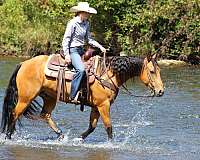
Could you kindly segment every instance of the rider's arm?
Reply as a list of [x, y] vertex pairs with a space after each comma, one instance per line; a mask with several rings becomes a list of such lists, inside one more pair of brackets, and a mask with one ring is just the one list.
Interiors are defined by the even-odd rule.
[[74, 29], [73, 24], [71, 20], [67, 25], [63, 39], [62, 44], [65, 57], [66, 56], [70, 55], [69, 54], [69, 47], [71, 38], [73, 31], [73, 27]]
[[103, 46], [93, 39], [91, 35], [89, 23], [88, 23], [86, 35], [88, 43], [93, 46], [98, 48], [103, 52], [105, 50], [106, 50]]

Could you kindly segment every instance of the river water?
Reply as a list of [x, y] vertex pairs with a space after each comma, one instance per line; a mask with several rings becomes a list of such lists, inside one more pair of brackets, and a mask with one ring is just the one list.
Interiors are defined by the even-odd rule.
[[[78, 107], [71, 105], [67, 105], [63, 103], [58, 103], [56, 108], [53, 113], [53, 117], [59, 126], [63, 131], [66, 137], [61, 141], [57, 141], [54, 134], [44, 122], [22, 119], [23, 128], [20, 128], [13, 136], [13, 140], [4, 140], [5, 135], [0, 133], [0, 160], [51, 160], [116, 160], [133, 160], [137, 159], [144, 160], [188, 160], [199, 159], [200, 155], [200, 67], [189, 66], [176, 68], [172, 67], [162, 68], [161, 73], [165, 88], [165, 93], [163, 97], [149, 98], [138, 98], [130, 97], [121, 90], [119, 95], [111, 108], [111, 113], [114, 136], [113, 142], [107, 142], [107, 135], [104, 129], [101, 119], [95, 131], [82, 143], [77, 138], [81, 133], [87, 129], [89, 118], [90, 108], [86, 107], [84, 112], [80, 112]], [[9, 78], [17, 63], [24, 60], [15, 58], [0, 58], [0, 106], [2, 106], [4, 94]], [[137, 78], [132, 82], [127, 83], [128, 88], [134, 89], [133, 93], [137, 95], [145, 95], [150, 93]], [[2, 107], [0, 107], [0, 119], [1, 117]]]

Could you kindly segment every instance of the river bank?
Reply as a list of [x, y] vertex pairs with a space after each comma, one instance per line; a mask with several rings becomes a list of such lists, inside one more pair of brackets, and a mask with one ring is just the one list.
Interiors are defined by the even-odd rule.
[[[171, 66], [171, 67], [175, 66], [179, 67], [177, 66], [195, 65], [199, 65], [200, 63], [200, 56], [196, 55], [198, 56], [193, 56], [193, 58], [192, 58], [189, 56], [185, 57], [187, 56], [185, 56], [181, 58], [179, 59], [181, 60], [173, 59], [164, 59], [160, 58], [158, 61], [158, 63], [162, 68], [162, 66], [164, 67]], [[0, 58], [17, 58], [28, 59], [31, 57], [29, 56], [20, 56], [16, 54], [10, 54], [0, 53]]]

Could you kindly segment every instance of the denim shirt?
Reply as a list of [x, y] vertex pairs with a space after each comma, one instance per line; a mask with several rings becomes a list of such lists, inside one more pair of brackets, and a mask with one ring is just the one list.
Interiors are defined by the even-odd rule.
[[98, 48], [102, 48], [102, 46], [96, 41], [91, 37], [89, 22], [87, 21], [81, 21], [80, 17], [78, 16], [77, 16], [68, 22], [64, 36], [62, 43], [64, 54], [65, 55], [69, 54], [69, 48], [72, 47], [77, 47], [82, 46], [86, 44], [86, 42], [93, 46]]

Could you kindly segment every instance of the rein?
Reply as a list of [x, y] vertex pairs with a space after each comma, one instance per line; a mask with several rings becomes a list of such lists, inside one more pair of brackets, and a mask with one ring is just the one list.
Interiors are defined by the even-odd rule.
[[100, 83], [103, 87], [104, 89], [106, 87], [114, 91], [114, 92], [118, 92], [119, 88], [119, 87], [116, 86], [110, 77], [108, 78], [110, 79], [112, 83], [108, 82], [108, 81], [101, 78], [101, 76], [97, 75], [94, 73], [93, 74], [95, 77]]
[[[106, 65], [106, 55], [107, 54], [103, 53], [103, 65], [104, 67], [103, 71], [100, 72], [100, 75], [98, 75], [94, 72], [92, 73], [94, 76], [96, 80], [98, 80], [102, 87], [105, 89], [105, 87], [106, 87], [114, 92], [115, 92], [115, 97], [114, 95], [113, 101], [117, 96], [119, 91], [119, 87], [115, 85], [115, 84], [109, 75], [108, 76], [108, 71]], [[102, 78], [100, 77], [102, 77], [104, 73], [105, 73], [108, 79], [106, 80]], [[112, 82], [107, 81], [109, 80]]]
[[128, 96], [137, 97], [143, 97], [147, 98], [154, 97], [153, 95], [135, 95], [127, 89], [127, 88], [123, 83], [122, 87], [126, 90], [125, 91], [124, 93], [130, 95]]
[[[114, 91], [112, 88], [113, 91], [117, 92], [118, 95], [119, 87], [115, 85], [112, 79], [110, 78], [113, 78], [108, 75], [108, 70], [106, 66], [106, 55], [107, 54], [103, 53], [103, 62], [105, 69], [105, 70], [106, 75], [108, 78], [112, 83], [109, 84], [111, 88], [111, 85], [113, 89], [114, 87]], [[107, 82], [109, 83], [108, 80]], [[105, 81], [105, 80], [104, 79], [104, 81]]]

